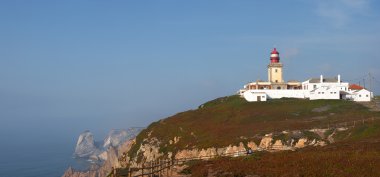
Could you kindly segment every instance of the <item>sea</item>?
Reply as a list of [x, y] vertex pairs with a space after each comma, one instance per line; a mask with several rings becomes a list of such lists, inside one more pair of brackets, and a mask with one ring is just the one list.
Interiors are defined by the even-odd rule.
[[89, 167], [90, 163], [86, 160], [73, 158], [73, 155], [77, 139], [80, 134], [67, 133], [66, 137], [61, 134], [55, 135], [53, 130], [52, 133], [47, 133], [11, 131], [3, 132], [5, 131], [0, 131], [0, 177], [61, 177], [66, 169], [70, 166], [74, 167], [75, 169], [84, 170]]

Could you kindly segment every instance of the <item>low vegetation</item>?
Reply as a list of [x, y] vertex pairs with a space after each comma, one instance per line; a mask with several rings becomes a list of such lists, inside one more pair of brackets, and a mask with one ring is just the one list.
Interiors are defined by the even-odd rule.
[[210, 174], [217, 176], [245, 176], [249, 175], [270, 176], [380, 176], [380, 120], [362, 125], [358, 125], [354, 128], [344, 131], [336, 135], [342, 138], [339, 142], [323, 147], [310, 147], [294, 151], [286, 151], [273, 153], [263, 152], [259, 152], [253, 155], [239, 158], [221, 158], [210, 161], [201, 162], [190, 164], [190, 167], [185, 169], [184, 172], [197, 176], [206, 176]]
[[[155, 137], [161, 142], [160, 151], [165, 153], [169, 152], [175, 152], [182, 149], [218, 147], [223, 147], [241, 142], [250, 140], [257, 141], [257, 135], [263, 135], [266, 133], [287, 130], [302, 130], [306, 129], [327, 127], [335, 124], [350, 121], [357, 121], [374, 117], [380, 117], [378, 112], [369, 111], [365, 106], [350, 101], [340, 100], [317, 100], [313, 101], [300, 99], [284, 99], [272, 100], [265, 102], [248, 102], [238, 96], [231, 96], [227, 97], [219, 98], [201, 105], [198, 109], [186, 111], [153, 123], [140, 133], [137, 137], [136, 143], [129, 152], [129, 157], [134, 157], [140, 145], [145, 143], [144, 139]], [[169, 143], [175, 137], [181, 137], [177, 144]]]

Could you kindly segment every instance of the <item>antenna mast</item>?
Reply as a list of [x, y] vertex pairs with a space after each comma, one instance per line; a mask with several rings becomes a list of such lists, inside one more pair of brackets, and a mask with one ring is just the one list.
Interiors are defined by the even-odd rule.
[[371, 72], [369, 72], [369, 85], [370, 83], [369, 88], [371, 92], [372, 90], [372, 79]]
[[363, 78], [363, 86], [365, 89], [365, 78]]

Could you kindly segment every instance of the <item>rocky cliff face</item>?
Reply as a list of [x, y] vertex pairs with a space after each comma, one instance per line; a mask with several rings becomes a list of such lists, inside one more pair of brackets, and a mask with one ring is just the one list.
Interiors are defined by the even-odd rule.
[[87, 130], [80, 134], [75, 149], [74, 155], [78, 157], [84, 158], [85, 157], [89, 157], [94, 154], [97, 154], [101, 151], [96, 147], [95, 142], [93, 136], [93, 134], [89, 131]]
[[104, 152], [106, 157], [107, 157], [103, 164], [100, 166], [95, 164], [91, 166], [89, 170], [85, 171], [79, 171], [72, 168], [71, 167], [66, 170], [63, 176], [64, 177], [100, 177], [107, 176], [110, 172], [112, 168], [112, 167], [117, 168], [126, 165], [121, 163], [130, 159], [125, 159], [123, 160], [119, 158], [123, 157], [123, 153], [128, 151], [131, 147], [131, 145], [136, 141], [133, 139], [125, 142], [121, 145], [116, 148], [111, 146], [109, 147], [107, 151]]
[[103, 148], [107, 148], [111, 146], [116, 147], [123, 142], [125, 142], [126, 139], [128, 134], [126, 130], [117, 130], [113, 129], [115, 130], [111, 130], [107, 137], [104, 140]]
[[122, 129], [114, 129], [109, 132], [108, 136], [104, 139], [103, 148], [106, 149], [111, 146], [116, 147], [117, 147], [121, 144], [130, 139], [133, 139], [141, 130], [141, 128], [130, 128], [126, 130]]
[[[280, 139], [276, 139], [271, 135], [263, 136], [258, 146], [254, 141], [250, 141], [246, 143], [240, 142], [239, 145], [230, 145], [226, 147], [218, 148], [212, 147], [204, 149], [196, 149], [198, 148], [191, 149], [187, 149], [181, 150], [175, 153], [174, 159], [195, 158], [206, 158], [217, 155], [222, 156], [226, 155], [231, 156], [236, 156], [242, 153], [244, 154], [248, 149], [255, 151], [270, 151], [295, 150], [298, 148], [303, 148], [307, 146], [324, 146], [328, 144], [323, 140], [311, 139], [311, 140], [306, 137], [301, 138], [297, 140], [295, 139], [290, 139], [289, 141], [285, 141]], [[143, 144], [138, 152], [142, 152], [143, 158], [147, 161], [155, 160], [160, 157], [164, 156], [163, 152], [159, 152], [157, 146], [152, 146], [148, 144]], [[173, 153], [171, 151], [168, 155]]]
[[[257, 142], [253, 141], [246, 141], [224, 147], [195, 148], [178, 150], [179, 151], [170, 151], [165, 153], [160, 150], [166, 145], [155, 137], [145, 138], [137, 151], [137, 156], [131, 159], [127, 162], [132, 167], [141, 167], [143, 162], [153, 161], [159, 159], [189, 159], [191, 158], [206, 159], [217, 156], [238, 156], [246, 154], [247, 150], [260, 151], [267, 151], [271, 152], [287, 150], [293, 150], [291, 151], [309, 146], [326, 146], [328, 141], [326, 138], [325, 133], [327, 129], [296, 131], [289, 132], [285, 131], [278, 133], [272, 133], [261, 136]], [[178, 141], [170, 140], [169, 143], [178, 142], [179, 137], [174, 137]], [[178, 173], [183, 169], [181, 168], [174, 173]], [[135, 176], [140, 172], [136, 172]]]
[[[78, 139], [74, 155], [81, 158], [88, 158], [94, 161], [100, 163], [92, 164], [88, 170], [82, 171], [76, 170], [70, 167], [65, 172], [63, 176], [66, 177], [78, 177], [87, 176], [91, 177], [100, 176], [106, 176], [110, 172], [112, 167], [116, 168], [125, 165], [125, 162], [130, 160], [125, 154], [125, 152], [128, 152], [132, 145], [135, 141], [134, 139], [138, 133], [143, 129], [141, 128], [130, 128], [125, 130], [111, 130], [105, 139], [103, 144], [95, 142], [92, 134], [90, 131], [86, 131], [81, 134]], [[118, 158], [122, 158], [121, 162]]]
[[[184, 149], [176, 151], [170, 151], [165, 153], [160, 151], [160, 148], [165, 147], [165, 143], [158, 140], [158, 137], [150, 137], [143, 140], [144, 143], [140, 145], [136, 156], [128, 162], [135, 167], [141, 166], [141, 162], [145, 161], [146, 162], [153, 161], [159, 158], [169, 159], [200, 158], [207, 158], [211, 156], [237, 156], [245, 153], [249, 149], [256, 151], [270, 151], [295, 150], [299, 148], [303, 148], [309, 146], [325, 146], [331, 140], [325, 139], [332, 136], [325, 136], [326, 129], [313, 129], [311, 130], [298, 131], [298, 130], [290, 132], [286, 131], [270, 133], [259, 137], [257, 143], [254, 141], [249, 141], [241, 142], [236, 145], [231, 144], [231, 145], [224, 147], [216, 147], [202, 148], [200, 149], [196, 148]], [[181, 137], [174, 137], [174, 140], [169, 140], [169, 144], [177, 143]]]
[[142, 128], [130, 128], [125, 130], [121, 129], [114, 129], [110, 131], [110, 132], [104, 140], [103, 143], [98, 142], [94, 141], [94, 139], [93, 134], [89, 131], [88, 130], [80, 134], [75, 149], [74, 155], [75, 157], [84, 158], [88, 158], [96, 162], [103, 161], [107, 160], [108, 156], [107, 150], [111, 147], [116, 148], [117, 148], [122, 144], [127, 141], [127, 140], [132, 139], [140, 132]]
[[[137, 137], [135, 142], [130, 142], [129, 147], [122, 150], [116, 146], [125, 134], [121, 132], [110, 132], [111, 137], [104, 139], [103, 148], [109, 149], [98, 155], [99, 159], [106, 159], [101, 167], [93, 167], [87, 172], [79, 173], [72, 169], [68, 169], [65, 175], [70, 176], [87, 174], [91, 176], [96, 175], [104, 175], [114, 167], [124, 166], [139, 167], [145, 162], [160, 159], [200, 158], [207, 156], [231, 154], [249, 149], [256, 151], [270, 151], [295, 150], [309, 146], [323, 146], [329, 143], [334, 143], [339, 132], [347, 129], [336, 128], [349, 117], [354, 120], [356, 115], [371, 114], [361, 107], [354, 103], [342, 101], [328, 100], [321, 100], [311, 101], [290, 99], [278, 100], [262, 103], [248, 103], [237, 96], [231, 96], [213, 100], [202, 105], [199, 109], [186, 111], [152, 123], [143, 131]], [[310, 129], [319, 125], [323, 128], [329, 127], [329, 129]], [[280, 132], [270, 132], [275, 130], [285, 130]], [[332, 119], [335, 125], [330, 127]]]
[[[293, 150], [291, 151], [309, 146], [324, 146], [331, 142], [332, 136], [336, 131], [345, 131], [346, 129], [339, 128], [335, 129], [315, 129], [300, 131], [298, 130], [290, 132], [286, 131], [269, 133], [260, 137], [256, 141], [243, 141], [237, 144], [224, 147], [195, 148], [185, 149], [174, 151], [162, 152], [162, 148], [165, 144], [156, 137], [151, 137], [144, 139], [144, 143], [140, 145], [135, 157], [131, 158], [125, 155], [137, 141], [133, 140], [127, 141], [117, 148], [110, 146], [106, 153], [107, 159], [102, 166], [93, 166], [89, 171], [81, 172], [76, 171], [70, 168], [65, 172], [64, 177], [77, 177], [88, 176], [92, 177], [99, 176], [106, 176], [111, 170], [113, 166], [115, 168], [128, 166], [135, 167], [141, 167], [142, 163], [156, 160], [160, 158], [168, 159], [201, 158], [206, 158], [217, 155], [222, 156], [228, 155], [229, 156], [237, 156], [245, 153], [249, 149], [256, 151], [267, 151], [271, 152], [287, 150]], [[171, 140], [168, 143], [174, 144], [179, 142], [181, 138], [176, 136]]]

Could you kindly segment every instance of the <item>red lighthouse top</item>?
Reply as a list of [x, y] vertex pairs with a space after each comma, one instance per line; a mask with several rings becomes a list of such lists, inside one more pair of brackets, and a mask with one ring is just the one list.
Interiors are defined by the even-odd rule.
[[270, 58], [271, 63], [279, 63], [280, 57], [279, 56], [279, 52], [275, 49], [277, 48], [274, 48], [271, 53]]
[[279, 52], [275, 49], [277, 48], [274, 48], [271, 53], [272, 54], [279, 54]]

